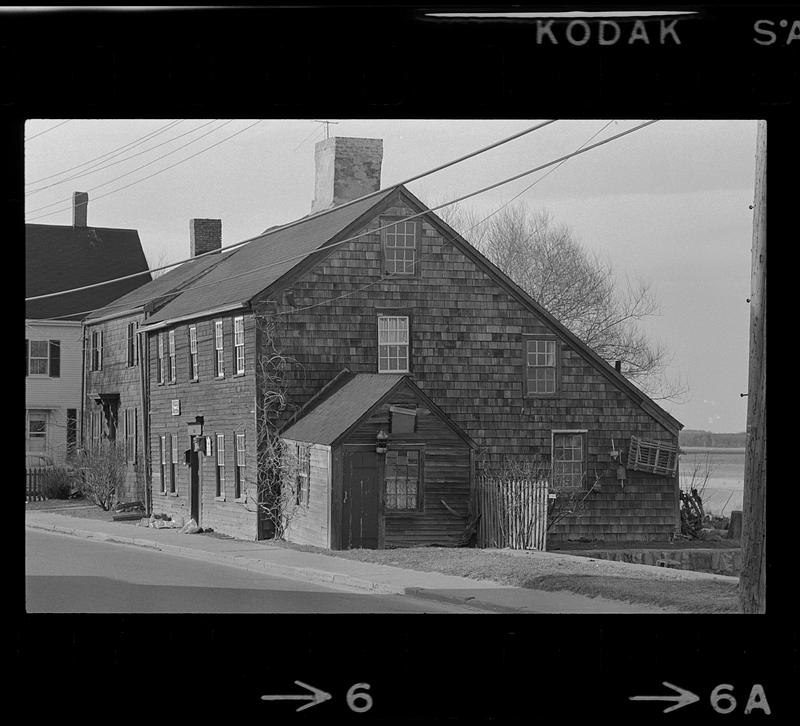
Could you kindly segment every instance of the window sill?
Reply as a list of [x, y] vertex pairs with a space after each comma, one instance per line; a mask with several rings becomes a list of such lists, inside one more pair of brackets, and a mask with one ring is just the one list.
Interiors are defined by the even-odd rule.
[[168, 492], [167, 491], [166, 496], [174, 497], [178, 497], [178, 495], [177, 491], [175, 492]]
[[237, 503], [245, 504], [247, 500], [246, 497], [242, 496], [243, 497], [238, 497], [233, 500], [236, 504]]
[[189, 381], [189, 383], [199, 383], [199, 378], [190, 378]]
[[215, 501], [220, 502], [224, 502], [226, 501], [226, 497], [224, 496], [215, 496], [214, 499]]
[[246, 373], [244, 372], [240, 372], [242, 373], [237, 373], [232, 375], [233, 378], [241, 378], [246, 376]]

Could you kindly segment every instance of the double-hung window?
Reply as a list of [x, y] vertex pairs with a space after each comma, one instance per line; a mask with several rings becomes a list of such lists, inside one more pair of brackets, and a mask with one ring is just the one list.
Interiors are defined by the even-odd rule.
[[33, 452], [43, 452], [47, 451], [47, 428], [49, 415], [48, 411], [42, 410], [30, 410], [26, 412], [27, 416], [26, 435], [26, 451]]
[[224, 350], [223, 327], [223, 320], [219, 320], [214, 322], [215, 358], [215, 373], [216, 377], [220, 378], [224, 377]]
[[199, 375], [198, 364], [197, 339], [197, 325], [189, 325], [189, 354], [190, 368], [190, 380], [198, 380]]
[[167, 493], [167, 443], [165, 434], [159, 437], [159, 449], [160, 473], [161, 489], [162, 493]]
[[216, 497], [220, 498], [224, 496], [225, 488], [225, 441], [224, 434], [216, 434]]
[[[419, 220], [411, 220], [409, 221], [400, 221], [382, 230], [382, 235], [384, 262], [384, 269], [387, 275], [397, 275], [412, 276], [416, 273], [417, 257], [417, 233]], [[385, 221], [381, 220], [383, 226]]]
[[378, 319], [378, 373], [404, 373], [409, 371], [409, 318], [405, 316], [388, 316], [380, 315]]
[[175, 494], [177, 483], [178, 457], [178, 438], [177, 434], [170, 434], [171, 444], [170, 469], [170, 492]]
[[552, 489], [579, 488], [584, 487], [585, 479], [587, 458], [586, 453], [586, 431], [552, 431]]
[[244, 474], [246, 461], [245, 438], [245, 433], [237, 433], [235, 436], [236, 445], [235, 450], [235, 486], [234, 495], [237, 500], [242, 497], [242, 484], [244, 480]]
[[310, 498], [310, 474], [311, 470], [310, 463], [310, 446], [305, 444], [296, 444], [296, 462], [297, 466], [296, 475], [296, 503], [308, 505]]
[[95, 331], [91, 333], [90, 360], [90, 369], [93, 371], [97, 371], [102, 370], [103, 360], [103, 331]]
[[166, 379], [165, 371], [166, 365], [164, 339], [164, 332], [159, 332], [157, 338], [157, 343], [158, 383], [163, 384]]
[[547, 338], [526, 338], [526, 394], [530, 395], [555, 394], [557, 387], [557, 345], [555, 339]]
[[242, 375], [245, 371], [245, 358], [244, 335], [244, 316], [234, 317], [234, 340], [235, 362], [235, 372]]
[[422, 510], [421, 483], [424, 479], [422, 474], [423, 466], [423, 450], [419, 448], [393, 448], [386, 452], [384, 471], [384, 492], [385, 510], [390, 511], [418, 511]]
[[168, 371], [169, 375], [168, 380], [173, 384], [176, 380], [176, 357], [175, 334], [175, 329], [169, 331], [168, 336], [168, 343], [169, 347], [168, 352]]
[[132, 322], [127, 325], [127, 366], [130, 367], [137, 365], [138, 361], [138, 355], [136, 341], [137, 322]]

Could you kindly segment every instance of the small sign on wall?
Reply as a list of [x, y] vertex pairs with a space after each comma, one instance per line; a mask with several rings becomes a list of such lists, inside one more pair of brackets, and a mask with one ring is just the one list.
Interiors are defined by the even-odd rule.
[[171, 399], [171, 412], [172, 416], [176, 416], [180, 415], [180, 403], [179, 399]]

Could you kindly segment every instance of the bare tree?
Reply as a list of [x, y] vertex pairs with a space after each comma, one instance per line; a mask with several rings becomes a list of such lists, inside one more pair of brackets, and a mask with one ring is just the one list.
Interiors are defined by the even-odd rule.
[[151, 278], [155, 279], [163, 275], [170, 270], [165, 269], [161, 270], [156, 269], [167, 264], [167, 250], [163, 248], [157, 253], [154, 264], [147, 263], [150, 269]]
[[567, 225], [555, 222], [547, 211], [532, 211], [522, 202], [499, 209], [496, 213], [482, 219], [476, 211], [452, 205], [436, 212], [567, 328], [607, 361], [620, 361], [623, 374], [654, 399], [682, 400], [688, 392], [686, 383], [667, 374], [670, 357], [663, 345], [650, 339], [642, 328], [642, 321], [659, 313], [659, 306], [650, 284], [640, 280], [620, 279], [611, 260], [585, 250]]

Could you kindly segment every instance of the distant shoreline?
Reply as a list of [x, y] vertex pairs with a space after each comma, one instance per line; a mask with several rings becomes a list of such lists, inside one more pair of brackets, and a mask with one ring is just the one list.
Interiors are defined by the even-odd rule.
[[740, 454], [745, 454], [745, 447], [704, 447], [680, 446], [681, 453], [685, 454], [706, 453], [717, 453]]

